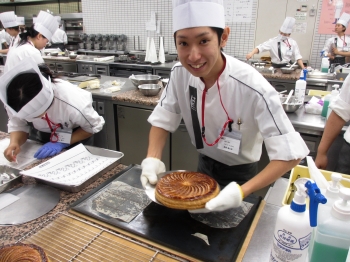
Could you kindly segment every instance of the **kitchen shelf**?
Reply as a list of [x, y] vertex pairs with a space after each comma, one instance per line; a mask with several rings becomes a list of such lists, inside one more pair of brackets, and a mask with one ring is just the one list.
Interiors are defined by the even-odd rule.
[[0, 1], [0, 5], [23, 5], [37, 3], [42, 3], [40, 4], [46, 3], [59, 2], [59, 0], [13, 0], [15, 1], [1, 2]]

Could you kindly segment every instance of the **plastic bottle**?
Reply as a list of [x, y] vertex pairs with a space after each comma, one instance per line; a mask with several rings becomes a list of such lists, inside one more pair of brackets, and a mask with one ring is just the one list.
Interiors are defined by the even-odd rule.
[[[336, 84], [332, 86], [335, 89], [333, 90], [332, 90], [329, 102], [329, 104], [333, 103], [331, 102], [334, 101], [337, 96], [338, 96], [339, 92], [338, 90], [339, 86], [340, 85]], [[327, 114], [326, 118], [327, 116], [327, 120], [329, 116], [332, 111], [332, 109], [328, 107]]]
[[327, 117], [327, 113], [329, 104], [330, 102], [331, 94], [327, 94], [324, 98], [322, 110], [321, 115], [323, 117]]
[[[301, 262], [305, 262], [308, 254], [308, 249], [312, 234], [312, 227], [317, 226], [317, 209], [318, 203], [327, 201], [326, 200], [323, 195], [319, 193], [320, 191], [315, 183], [312, 183], [311, 180], [304, 178], [300, 178], [294, 183], [297, 188], [297, 190], [292, 201], [291, 205], [284, 206], [278, 211], [276, 225], [275, 224], [273, 243], [270, 255], [270, 261], [277, 262], [286, 261]], [[310, 213], [306, 208], [306, 204], [305, 200], [308, 193], [310, 197]]]
[[306, 87], [306, 76], [307, 70], [302, 70], [300, 74], [300, 76], [299, 80], [296, 81], [295, 88], [295, 97], [297, 98], [298, 102], [302, 103], [304, 102]]
[[350, 188], [341, 188], [339, 194], [341, 199], [334, 202], [332, 209], [327, 219], [326, 219], [318, 225], [314, 233], [314, 242], [310, 257], [310, 262], [329, 261], [345, 262], [346, 260], [350, 244], [350, 203], [348, 202], [350, 199]]
[[329, 61], [328, 57], [324, 57], [323, 59], [322, 57], [321, 68], [321, 72], [328, 73], [329, 67], [330, 63], [329, 65]]

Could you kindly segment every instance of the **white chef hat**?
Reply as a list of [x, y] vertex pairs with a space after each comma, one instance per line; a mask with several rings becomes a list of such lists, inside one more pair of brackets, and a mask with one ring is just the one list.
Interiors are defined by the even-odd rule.
[[343, 14], [342, 12], [342, 14], [337, 22], [339, 24], [341, 24], [347, 28], [350, 20], [350, 14], [344, 12]]
[[25, 18], [23, 17], [18, 17], [17, 15], [17, 21], [18, 25], [25, 25]]
[[[21, 119], [31, 119], [39, 116], [47, 110], [51, 104], [54, 96], [52, 86], [50, 80], [47, 80], [41, 73], [36, 62], [31, 58], [29, 57], [24, 59], [13, 68], [7, 72], [3, 74], [0, 78], [0, 99], [12, 114], [12, 115]], [[7, 87], [16, 76], [25, 73], [35, 73], [39, 75], [42, 84], [42, 88], [40, 92], [30, 101], [17, 112], [7, 104]]]
[[223, 0], [173, 0], [173, 33], [181, 29], [195, 27], [201, 27], [205, 26], [212, 27], [225, 28], [225, 15], [224, 11]]
[[52, 35], [53, 35], [59, 26], [57, 21], [55, 17], [48, 13], [44, 11], [40, 11], [36, 19], [36, 21], [34, 25], [34, 29], [43, 35], [49, 40], [51, 40]]
[[56, 20], [58, 23], [59, 25], [61, 22], [61, 17], [59, 16], [55, 16]]
[[291, 17], [286, 17], [280, 29], [281, 32], [287, 34], [288, 34], [292, 33], [293, 27], [295, 23], [295, 18]]
[[4, 12], [0, 14], [0, 19], [4, 27], [4, 28], [8, 28], [18, 26], [17, 20], [17, 16], [15, 15], [14, 11], [10, 11], [8, 12]]

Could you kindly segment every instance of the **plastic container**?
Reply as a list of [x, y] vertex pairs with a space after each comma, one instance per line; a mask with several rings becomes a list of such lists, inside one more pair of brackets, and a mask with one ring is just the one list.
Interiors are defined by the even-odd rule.
[[329, 67], [330, 65], [328, 57], [323, 57], [325, 58], [322, 58], [321, 66], [321, 70], [319, 71], [326, 73], [328, 73]]
[[306, 83], [307, 85], [305, 78], [306, 80], [306, 70], [302, 70], [300, 74], [300, 76], [299, 80], [296, 81], [295, 88], [295, 95], [297, 98], [298, 102], [304, 103], [302, 102], [304, 102], [306, 87]]
[[324, 98], [324, 102], [321, 114], [322, 117], [327, 117], [327, 114], [330, 101], [331, 95], [332, 94], [327, 94]]
[[[336, 84], [331, 87], [335, 89], [333, 90], [332, 90], [329, 102], [329, 104], [331, 104], [339, 94], [338, 87], [339, 89], [339, 85], [337, 84]], [[326, 118], [327, 116], [327, 120], [329, 116], [332, 111], [332, 109], [328, 107], [327, 114]]]
[[349, 204], [350, 196], [350, 189], [346, 188], [341, 188], [339, 195], [341, 199], [334, 202], [331, 212], [325, 220], [319, 223], [314, 233], [314, 240], [312, 249], [310, 253], [310, 262], [329, 261], [345, 262], [347, 257], [350, 244], [350, 202]]
[[[312, 227], [316, 226], [316, 219], [318, 200], [314, 201], [311, 201], [311, 197], [315, 199], [312, 195], [316, 195], [322, 196], [317, 199], [325, 201], [325, 198], [320, 194], [316, 184], [304, 178], [299, 178], [295, 183], [297, 190], [292, 202], [291, 205], [287, 205], [280, 208], [277, 215], [277, 219], [274, 231], [273, 244], [270, 255], [270, 261], [286, 261], [286, 258], [289, 258], [288, 261], [299, 262], [305, 262], [308, 254], [308, 249], [312, 234]], [[310, 209], [310, 214], [306, 207], [306, 202], [305, 200], [308, 193], [310, 196], [310, 203], [314, 206], [316, 205], [316, 213], [314, 209]]]

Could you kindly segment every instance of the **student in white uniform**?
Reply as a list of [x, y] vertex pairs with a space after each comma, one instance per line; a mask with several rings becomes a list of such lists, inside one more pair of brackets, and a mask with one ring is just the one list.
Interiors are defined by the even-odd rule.
[[297, 61], [297, 64], [304, 70], [304, 66], [297, 42], [290, 37], [295, 23], [295, 18], [291, 17], [286, 17], [279, 31], [279, 35], [259, 45], [246, 55], [246, 59], [248, 60], [252, 58], [254, 54], [263, 53], [261, 52], [269, 51], [270, 53], [272, 65], [273, 67], [278, 68], [286, 66], [292, 60]]
[[4, 30], [6, 29], [2, 29], [0, 32], [0, 40], [2, 45], [1, 48], [3, 50], [8, 49], [9, 46], [11, 42], [11, 36]]
[[59, 24], [59, 27], [55, 32], [52, 37], [50, 42], [51, 42], [50, 48], [60, 48], [61, 51], [65, 51], [65, 45], [69, 44], [68, 43], [68, 40], [67, 35], [65, 31], [61, 29], [61, 17], [59, 16], [55, 16], [56, 19]]
[[6, 32], [12, 37], [11, 42], [8, 49], [15, 48], [18, 43], [19, 43], [20, 39], [19, 35], [20, 31], [17, 20], [17, 17], [13, 11], [8, 11], [10, 12], [6, 12], [0, 13], [0, 19]]
[[326, 42], [324, 47], [322, 51], [325, 56], [329, 57], [330, 64], [338, 64], [342, 65], [346, 63], [346, 57], [350, 57], [350, 37], [345, 35], [345, 31], [348, 26], [350, 18], [350, 14], [343, 13], [337, 22], [335, 26], [335, 32], [337, 36], [329, 38]]
[[[200, 153], [198, 171], [214, 177], [219, 184], [225, 187], [218, 196], [207, 203], [206, 209], [199, 212], [220, 211], [240, 206], [243, 197], [269, 185], [296, 165], [310, 152], [300, 135], [296, 132], [283, 109], [277, 92], [262, 75], [249, 65], [221, 52], [221, 48], [225, 47], [229, 37], [230, 29], [225, 26], [223, 0], [185, 1], [173, 0], [173, 30], [179, 61], [172, 69], [168, 84], [162, 94], [159, 102], [148, 119], [151, 126], [147, 156], [141, 163], [142, 168], [141, 181], [144, 186], [157, 183], [157, 174], [165, 171], [165, 165], [160, 159], [169, 132], [175, 132], [183, 118], [193, 144]], [[261, 156], [263, 141], [271, 161], [259, 174], [257, 163]]]
[[81, 142], [89, 138], [102, 129], [105, 121], [92, 107], [92, 94], [74, 86], [69, 82], [53, 78], [49, 69], [44, 65], [39, 68], [35, 61], [30, 58], [26, 58], [14, 68], [3, 75], [0, 79], [0, 97], [6, 108], [9, 116], [8, 129], [8, 133], [10, 133], [10, 143], [4, 152], [5, 157], [10, 161], [14, 161], [16, 156], [21, 151], [20, 146], [27, 140], [29, 132], [29, 124], [35, 127], [42, 134], [40, 142], [47, 142], [33, 156], [39, 159], [54, 155], [58, 153], [63, 149]]
[[40, 11], [38, 15], [35, 23], [30, 27], [26, 29], [26, 32], [21, 34], [21, 39], [17, 47], [9, 52], [6, 61], [4, 72], [9, 70], [18, 64], [18, 62], [22, 60], [26, 57], [31, 57], [38, 63], [36, 64], [45, 63], [39, 50], [43, 49], [51, 38], [53, 34], [58, 28], [58, 24], [55, 18], [50, 14], [44, 11]]
[[[329, 106], [332, 110], [331, 114], [327, 120], [322, 137], [320, 143], [318, 147], [317, 154], [315, 162], [316, 166], [321, 169], [327, 170], [328, 160], [327, 154], [333, 143], [336, 139], [340, 133], [345, 124], [350, 120], [350, 78], [348, 75], [343, 83], [340, 93], [335, 100], [331, 102]], [[346, 174], [350, 174], [350, 128], [349, 126], [344, 134], [344, 140], [339, 151], [339, 155], [333, 156], [337, 161], [333, 171]]]

